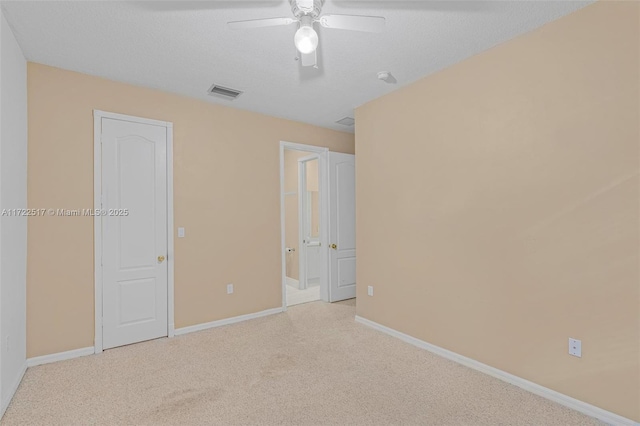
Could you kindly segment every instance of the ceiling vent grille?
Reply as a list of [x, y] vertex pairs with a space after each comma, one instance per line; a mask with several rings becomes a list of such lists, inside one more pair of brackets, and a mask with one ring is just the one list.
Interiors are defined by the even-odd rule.
[[336, 123], [346, 126], [350, 127], [354, 126], [355, 122], [354, 118], [350, 117], [346, 117], [342, 119], [337, 121]]
[[243, 92], [238, 90], [214, 84], [208, 91], [209, 95], [220, 97], [229, 100], [234, 100], [240, 96]]

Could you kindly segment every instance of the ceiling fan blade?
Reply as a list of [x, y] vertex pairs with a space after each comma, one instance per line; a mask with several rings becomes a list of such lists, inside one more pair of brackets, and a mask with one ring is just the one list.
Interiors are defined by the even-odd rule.
[[278, 26], [282, 26], [289, 25], [298, 21], [291, 18], [269, 18], [267, 19], [261, 19], [240, 21], [236, 21], [228, 22], [229, 27], [233, 29], [250, 29], [266, 27]]
[[333, 29], [339, 29], [377, 33], [383, 31], [385, 27], [385, 17], [367, 16], [343, 15], [323, 15], [318, 20], [318, 21], [322, 27]]
[[306, 54], [300, 54], [301, 60], [301, 66], [306, 67], [316, 67], [317, 69], [317, 55], [315, 49], [312, 53]]

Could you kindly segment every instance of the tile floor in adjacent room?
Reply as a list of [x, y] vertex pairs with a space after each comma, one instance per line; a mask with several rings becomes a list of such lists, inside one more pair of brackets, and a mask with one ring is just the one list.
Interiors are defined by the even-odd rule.
[[291, 306], [310, 302], [320, 300], [320, 285], [311, 286], [304, 290], [300, 290], [292, 286], [286, 285], [286, 292], [287, 306]]

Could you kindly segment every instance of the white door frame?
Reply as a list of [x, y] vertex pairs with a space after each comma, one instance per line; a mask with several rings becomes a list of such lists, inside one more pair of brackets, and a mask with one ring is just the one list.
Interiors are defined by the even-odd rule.
[[321, 300], [329, 302], [329, 265], [327, 248], [329, 219], [328, 200], [329, 179], [328, 172], [328, 148], [289, 142], [281, 141], [279, 149], [280, 159], [280, 205], [281, 227], [281, 244], [282, 304], [283, 310], [287, 310], [286, 295], [286, 282], [285, 229], [285, 204], [284, 163], [284, 153], [285, 149], [301, 151], [317, 154], [318, 158], [319, 182], [320, 220], [320, 241], [321, 247], [320, 254], [320, 294]]
[[298, 165], [298, 189], [297, 193], [298, 199], [298, 246], [299, 252], [298, 256], [299, 264], [299, 289], [308, 289], [307, 264], [307, 250], [304, 242], [305, 238], [304, 232], [305, 230], [305, 222], [307, 207], [305, 202], [306, 200], [306, 195], [302, 195], [304, 190], [306, 193], [307, 182], [306, 163], [304, 169], [305, 173], [302, 173], [301, 164], [309, 162], [309, 161], [318, 160], [318, 167], [319, 165], [319, 157], [316, 153], [311, 155], [297, 159]]
[[[173, 123], [95, 110], [94, 112], [94, 210], [102, 210], [102, 148], [101, 133], [102, 128], [101, 121], [105, 118], [164, 127], [166, 127], [167, 143], [167, 238], [168, 296], [167, 300], [168, 308], [168, 337], [173, 337], [175, 333], [174, 314], [174, 245], [173, 224], [174, 220], [173, 211]], [[99, 353], [103, 351], [102, 317], [103, 276], [102, 259], [102, 218], [99, 214], [94, 219], [94, 250], [95, 318], [94, 352]]]

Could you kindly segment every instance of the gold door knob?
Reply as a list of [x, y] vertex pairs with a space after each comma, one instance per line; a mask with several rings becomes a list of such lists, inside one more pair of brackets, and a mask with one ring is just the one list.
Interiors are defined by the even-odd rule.
[[337, 250], [337, 245], [335, 244], [331, 244], [331, 245], [330, 247], [335, 250]]
[[165, 260], [165, 256], [158, 256], [158, 262], [161, 263]]

